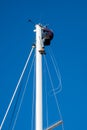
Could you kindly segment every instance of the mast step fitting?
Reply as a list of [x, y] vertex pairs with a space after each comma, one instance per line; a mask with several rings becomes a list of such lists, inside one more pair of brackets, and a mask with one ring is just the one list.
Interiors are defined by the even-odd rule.
[[46, 54], [45, 50], [43, 49], [45, 48], [42, 48], [39, 50], [40, 54]]

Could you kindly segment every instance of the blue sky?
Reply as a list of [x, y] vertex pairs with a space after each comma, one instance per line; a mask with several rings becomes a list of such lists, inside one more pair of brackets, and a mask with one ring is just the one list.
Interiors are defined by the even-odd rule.
[[[54, 32], [54, 38], [51, 44], [51, 48], [53, 51], [59, 67], [62, 78], [62, 82], [63, 88], [62, 92], [57, 95], [60, 105], [61, 112], [63, 117], [65, 130], [78, 130], [87, 129], [86, 121], [87, 121], [87, 83], [87, 4], [86, 0], [80, 1], [76, 0], [68, 1], [69, 0], [64, 1], [52, 0], [53, 1], [47, 0], [42, 1], [38, 0], [36, 1], [22, 0], [0, 0], [0, 123], [2, 119], [7, 107], [20, 75], [27, 57], [32, 45], [35, 41], [34, 26], [26, 21], [30, 18], [36, 23], [41, 23], [44, 25], [48, 25]], [[28, 88], [26, 94], [24, 101], [25, 101], [23, 109], [21, 111], [20, 117], [16, 126], [15, 130], [21, 129], [25, 130], [30, 129], [30, 117], [31, 117], [29, 104], [32, 104], [31, 95], [32, 90], [29, 87], [29, 91]], [[5, 130], [9, 123], [10, 117], [9, 117], [5, 124], [2, 130]], [[21, 122], [25, 122], [22, 125]], [[24, 84], [24, 80], [22, 84]]]

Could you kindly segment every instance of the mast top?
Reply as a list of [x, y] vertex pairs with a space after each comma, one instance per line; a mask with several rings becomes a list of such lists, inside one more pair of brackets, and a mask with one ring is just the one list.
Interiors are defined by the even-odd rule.
[[[44, 26], [40, 24], [36, 24], [35, 27], [37, 28], [37, 26], [39, 26], [41, 30], [41, 34], [40, 39], [41, 43], [40, 41], [41, 45], [41, 49], [38, 51], [42, 54], [46, 54], [44, 48], [45, 50], [45, 46], [49, 46], [51, 42], [51, 40], [52, 40], [54, 35], [52, 30], [51, 30], [46, 26]], [[34, 30], [37, 34], [37, 30], [38, 29]]]

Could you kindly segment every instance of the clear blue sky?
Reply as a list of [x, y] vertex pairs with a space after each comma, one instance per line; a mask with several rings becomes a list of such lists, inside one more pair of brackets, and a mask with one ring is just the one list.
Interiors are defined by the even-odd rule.
[[[7, 107], [20, 75], [29, 52], [31, 48], [32, 43], [35, 42], [35, 35], [33, 31], [34, 27], [29, 23], [27, 23], [27, 19], [30, 18], [36, 23], [49, 24], [49, 27], [53, 30], [55, 35], [51, 45], [52, 50], [53, 50], [61, 72], [62, 78], [63, 91], [58, 95], [61, 111], [63, 117], [65, 130], [87, 130], [87, 124], [86, 126], [87, 120], [87, 4], [86, 0], [68, 0], [64, 1], [54, 0], [46, 0], [42, 1], [38, 0], [0, 0], [0, 123], [2, 119]], [[25, 101], [24, 106], [19, 119], [19, 122], [14, 130], [18, 130], [20, 129], [25, 130], [30, 129], [30, 124], [29, 119], [31, 115], [29, 111], [31, 100], [31, 93], [29, 88], [26, 93]], [[6, 130], [6, 126], [8, 126], [9, 118], [8, 120], [2, 130]], [[23, 124], [24, 121], [24, 126]]]

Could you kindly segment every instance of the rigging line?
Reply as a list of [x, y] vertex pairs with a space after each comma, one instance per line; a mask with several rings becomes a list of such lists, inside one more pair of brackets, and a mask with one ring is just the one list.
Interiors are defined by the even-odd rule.
[[23, 76], [27, 66], [30, 58], [33, 51], [33, 47], [30, 52], [27, 60], [24, 67], [20, 77], [17, 84], [14, 92], [9, 104], [3, 119], [0, 126], [0, 130], [2, 130], [3, 125], [5, 121], [9, 111], [13, 101], [18, 89]]
[[54, 63], [54, 65], [56, 69], [56, 71], [60, 78], [61, 80], [61, 76], [58, 65], [53, 52], [51, 48], [49, 48], [49, 50], [51, 54], [50, 56], [51, 56]]
[[31, 65], [30, 70], [28, 74], [28, 75], [24, 89], [21, 99], [18, 109], [15, 120], [13, 125], [12, 130], [14, 130], [18, 117], [21, 107], [24, 97], [26, 90], [29, 79], [32, 68], [34, 61], [35, 56], [34, 55]]
[[[46, 80], [46, 76], [45, 78], [45, 88], [46, 100], [46, 108], [47, 106], [46, 113], [46, 117], [47, 127], [48, 129], [48, 104], [47, 100], [48, 102], [47, 97], [47, 93]], [[45, 70], [46, 72], [46, 67]], [[45, 57], [45, 56], [44, 55], [44, 57]]]
[[[62, 120], [62, 115], [60, 111], [59, 105], [56, 94], [55, 95], [55, 91], [53, 91], [53, 92], [57, 106], [57, 108], [59, 112], [60, 119]], [[45, 59], [46, 65], [48, 73], [50, 80], [52, 89], [54, 90], [53, 82], [52, 81], [50, 72], [48, 66], [46, 58]]]
[[[59, 83], [58, 87], [54, 90], [56, 94], [62, 91], [62, 87], [61, 76], [58, 65], [57, 64], [56, 60], [53, 53], [51, 49], [49, 49], [49, 54], [51, 58], [51, 60], [53, 64], [57, 77], [59, 81]], [[53, 91], [53, 90], [52, 89], [52, 91]]]
[[34, 107], [35, 95], [35, 71], [36, 73], [35, 68], [35, 61], [34, 64], [34, 70], [33, 83], [33, 93], [32, 106], [32, 115], [31, 126], [31, 130], [34, 130], [33, 126], [34, 116], [35, 112], [34, 111]]
[[22, 87], [20, 87], [17, 97], [14, 107], [11, 117], [9, 125], [8, 130], [10, 130], [12, 124], [13, 118], [14, 117], [17, 106], [17, 105], [21, 91]]
[[[60, 89], [60, 91], [57, 87], [54, 92], [56, 94], [62, 91], [62, 87], [61, 76], [58, 65], [53, 52], [51, 48], [50, 47], [48, 51], [52, 61], [56, 72], [57, 73], [57, 77], [59, 77], [59, 86], [61, 87]], [[64, 123], [62, 123], [62, 130], [64, 130]], [[50, 54], [51, 54], [52, 55], [50, 55]], [[58, 90], [57, 91], [57, 89], [58, 89]]]

